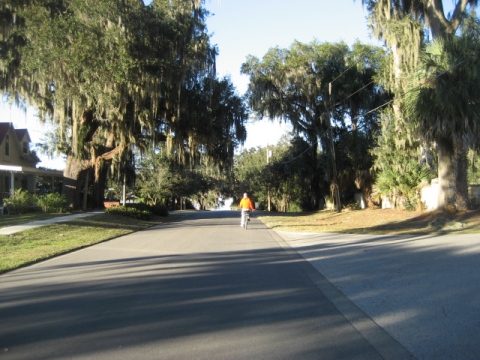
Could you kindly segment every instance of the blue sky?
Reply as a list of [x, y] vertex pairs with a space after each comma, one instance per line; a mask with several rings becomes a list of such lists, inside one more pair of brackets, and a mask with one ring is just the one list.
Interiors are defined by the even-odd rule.
[[360, 0], [298, 0], [294, 1], [288, 0], [206, 0], [205, 7], [212, 13], [207, 22], [208, 30], [212, 34], [211, 43], [217, 45], [219, 49], [219, 55], [217, 59], [217, 70], [220, 76], [229, 75], [241, 94], [245, 91], [248, 84], [248, 79], [240, 74], [240, 67], [249, 53], [260, 58], [273, 46], [288, 47], [296, 40], [306, 43], [316, 39], [322, 42], [333, 42], [344, 41], [351, 46], [357, 39], [363, 42], [373, 43], [368, 34], [366, 13], [363, 9]]

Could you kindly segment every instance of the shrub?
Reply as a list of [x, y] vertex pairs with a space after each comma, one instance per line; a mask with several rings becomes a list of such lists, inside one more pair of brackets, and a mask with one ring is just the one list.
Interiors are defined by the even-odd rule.
[[4, 203], [10, 212], [14, 212], [19, 214], [38, 211], [39, 209], [37, 205], [36, 198], [31, 194], [29, 192], [22, 189], [17, 189], [11, 197], [4, 199]]
[[139, 219], [142, 220], [150, 220], [154, 217], [153, 213], [147, 210], [141, 210], [134, 208], [136, 207], [128, 206], [115, 206], [109, 208], [105, 210], [106, 213], [119, 215], [126, 216]]
[[302, 206], [295, 202], [288, 204], [287, 212], [301, 212], [303, 211]]
[[41, 195], [37, 196], [37, 203], [41, 208], [43, 212], [52, 213], [62, 213], [68, 211], [68, 205], [67, 200], [65, 195], [57, 193], [49, 193], [51, 194]]
[[145, 203], [133, 203], [125, 205], [130, 208], [134, 208], [138, 210], [144, 211], [148, 211], [152, 213], [156, 216], [164, 216], [164, 217], [168, 216], [168, 211], [167, 207], [163, 204], [160, 203], [155, 205], [149, 205]]
[[158, 216], [167, 217], [169, 214], [168, 209], [166, 205], [162, 203], [159, 203], [152, 206], [151, 207], [151, 211], [152, 211], [154, 215]]
[[136, 209], [142, 211], [150, 211], [150, 206], [145, 203], [128, 203], [125, 205], [127, 208], [131, 208]]

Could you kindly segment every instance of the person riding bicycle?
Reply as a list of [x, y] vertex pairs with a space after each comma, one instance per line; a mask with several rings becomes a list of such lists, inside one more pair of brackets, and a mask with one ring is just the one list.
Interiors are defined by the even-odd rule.
[[249, 211], [253, 212], [254, 210], [254, 205], [253, 201], [249, 198], [247, 193], [244, 193], [243, 197], [241, 200], [239, 204], [239, 208], [241, 209], [241, 222], [240, 226], [242, 227], [245, 225], [243, 224], [244, 218], [244, 212], [249, 212]]

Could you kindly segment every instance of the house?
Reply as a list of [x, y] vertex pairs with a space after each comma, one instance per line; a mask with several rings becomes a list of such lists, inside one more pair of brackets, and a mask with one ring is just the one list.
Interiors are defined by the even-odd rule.
[[10, 196], [13, 191], [20, 188], [27, 190], [31, 193], [36, 193], [37, 189], [37, 177], [40, 176], [47, 178], [52, 187], [53, 192], [54, 183], [63, 180], [63, 174], [61, 171], [40, 169], [36, 167], [40, 160], [35, 153], [30, 150], [31, 139], [27, 129], [15, 129], [12, 123], [8, 122], [0, 122], [0, 204], [3, 204], [3, 199]]

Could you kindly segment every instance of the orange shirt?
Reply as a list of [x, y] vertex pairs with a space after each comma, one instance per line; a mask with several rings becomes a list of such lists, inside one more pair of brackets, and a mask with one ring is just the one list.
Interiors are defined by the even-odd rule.
[[249, 209], [253, 211], [254, 209], [254, 205], [251, 199], [247, 197], [248, 198], [242, 198], [240, 202], [239, 207], [242, 209]]

